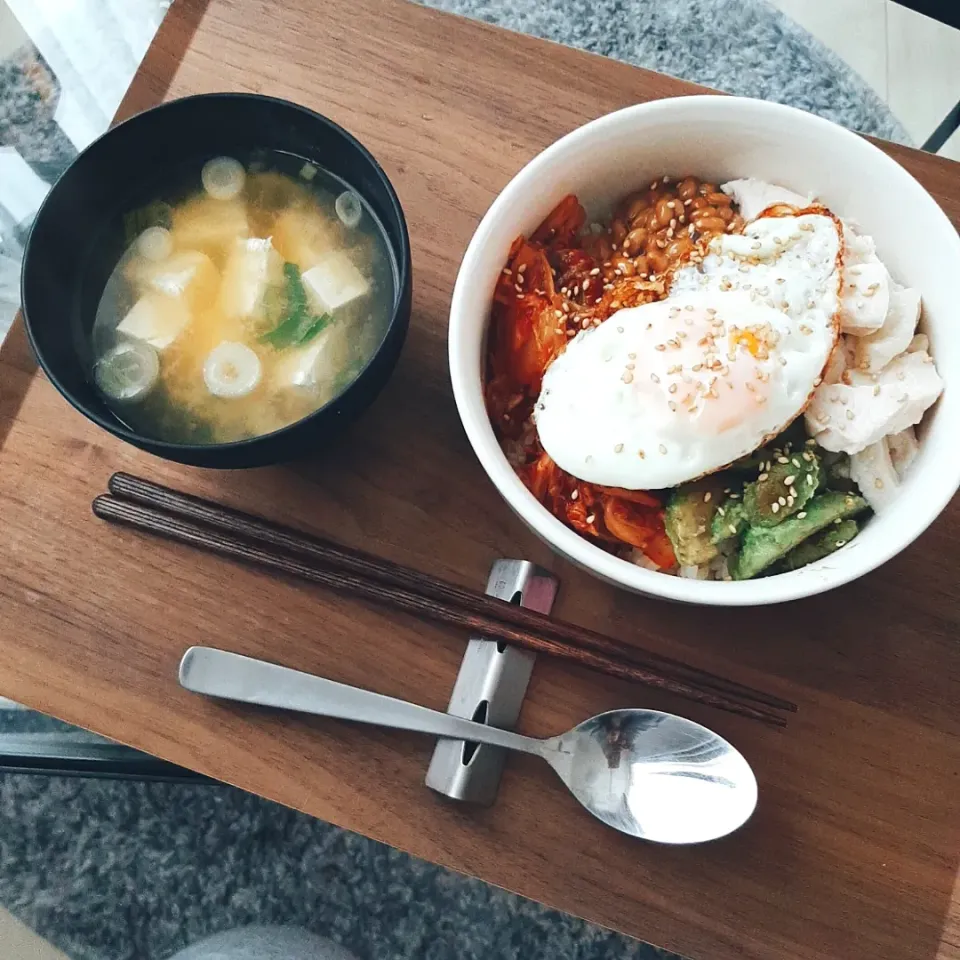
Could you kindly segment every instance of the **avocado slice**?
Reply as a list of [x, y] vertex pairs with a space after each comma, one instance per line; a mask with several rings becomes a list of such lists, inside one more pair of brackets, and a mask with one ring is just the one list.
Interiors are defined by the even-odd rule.
[[822, 532], [809, 538], [788, 553], [777, 566], [776, 572], [787, 572], [798, 569], [823, 558], [841, 548], [858, 534], [859, 529], [855, 519], [845, 519], [838, 524], [832, 523]]
[[717, 476], [712, 476], [678, 487], [673, 493], [666, 506], [664, 519], [666, 532], [672, 544], [679, 564], [683, 566], [692, 566], [708, 562], [718, 555], [718, 549], [711, 539], [710, 531], [717, 508], [724, 497], [724, 480]]
[[820, 460], [812, 448], [808, 447], [791, 452], [781, 452], [764, 463], [757, 480], [746, 485], [744, 492], [744, 513], [750, 526], [772, 527], [804, 509], [816, 492], [820, 483]]
[[867, 509], [867, 502], [859, 496], [838, 492], [828, 492], [815, 497], [806, 504], [805, 509], [773, 526], [750, 526], [744, 534], [739, 552], [729, 560], [729, 572], [733, 580], [743, 580], [752, 578], [782, 558], [808, 538], [836, 521], [842, 521]]
[[714, 515], [711, 527], [711, 541], [715, 544], [719, 544], [741, 535], [748, 525], [743, 500], [738, 495], [737, 497], [729, 496], [717, 509]]

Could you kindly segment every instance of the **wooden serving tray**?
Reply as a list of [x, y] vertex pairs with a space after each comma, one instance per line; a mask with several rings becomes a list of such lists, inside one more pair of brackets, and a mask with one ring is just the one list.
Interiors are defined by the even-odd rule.
[[[460, 256], [482, 212], [513, 173], [550, 141], [589, 118], [637, 101], [698, 91], [686, 83], [393, 0], [179, 1], [168, 16], [122, 108], [123, 115], [184, 94], [222, 90], [258, 91], [299, 101], [332, 116], [368, 144], [394, 181], [410, 221], [415, 275], [414, 321], [400, 366], [380, 400], [342, 442], [286, 468], [214, 474], [161, 462], [121, 444], [77, 415], [36, 370], [19, 326], [0, 352], [0, 695], [552, 905], [697, 958], [941, 958], [959, 956], [954, 888], [960, 849], [960, 744], [958, 736], [960, 510], [956, 501], [921, 540], [878, 572], [829, 595], [781, 607], [750, 610], [695, 609], [635, 597], [606, 586], [555, 558], [513, 517], [479, 467], [461, 430], [448, 385], [445, 334], [449, 299]], [[512, 758], [494, 808], [475, 809], [443, 801], [422, 786], [432, 742], [415, 736], [230, 706], [184, 693], [176, 683], [178, 658], [191, 643], [220, 646], [444, 709], [464, 647], [463, 636], [104, 524], [92, 517], [89, 502], [121, 468], [310, 530], [467, 584], [480, 585], [497, 556], [524, 556], [552, 568], [563, 579], [558, 614], [682, 658], [797, 701], [801, 712], [782, 733], [540, 658], [520, 721], [524, 733], [549, 735], [596, 711], [644, 704], [686, 712], [730, 738], [752, 761], [760, 783], [760, 809], [742, 832], [701, 848], [666, 848], [630, 841], [583, 814], [542, 763]], [[960, 222], [960, 165], [910, 150], [884, 146], [925, 184], [956, 222]]]

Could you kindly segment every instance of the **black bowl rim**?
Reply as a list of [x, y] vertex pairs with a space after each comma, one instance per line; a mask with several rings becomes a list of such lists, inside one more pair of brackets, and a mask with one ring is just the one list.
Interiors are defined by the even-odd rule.
[[404, 307], [403, 291], [410, 282], [412, 260], [407, 223], [399, 198], [391, 181], [372, 153], [354, 135], [325, 115], [295, 102], [262, 94], [224, 91], [190, 95], [162, 103], [142, 111], [109, 128], [75, 157], [53, 185], [37, 211], [25, 246], [20, 285], [21, 308], [29, 341], [34, 354], [45, 374], [61, 395], [80, 413], [110, 433], [137, 446], [148, 441], [152, 450], [162, 457], [169, 450], [172, 459], [176, 459], [175, 452], [203, 450], [215, 455], [217, 451], [235, 451], [268, 439], [280, 438], [320, 415], [341, 399], [343, 392], [306, 416], [272, 432], [241, 440], [210, 444], [178, 443], [151, 437], [129, 429], [119, 419], [109, 420], [87, 409], [73, 398], [47, 364], [35, 341], [26, 304], [25, 280], [32, 251], [33, 233], [50, 199], [78, 159], [94, 149], [119, 129], [144, 120], [159, 111], [176, 109], [184, 103], [202, 100], [252, 100], [294, 109], [323, 124], [334, 134], [340, 136], [368, 163], [382, 182], [400, 227], [400, 249], [395, 251], [398, 263], [397, 296], [390, 319], [380, 344], [346, 390], [361, 379], [384, 347], [397, 324]]

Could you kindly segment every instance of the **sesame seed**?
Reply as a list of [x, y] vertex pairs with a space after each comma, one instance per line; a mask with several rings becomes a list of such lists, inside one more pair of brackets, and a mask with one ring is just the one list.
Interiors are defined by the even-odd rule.
[[627, 370], [622, 376], [622, 382], [626, 383], [630, 383], [633, 381], [634, 377], [633, 373]]
[[629, 362], [624, 366], [628, 370], [634, 370], [636, 366], [634, 362]]
[[657, 344], [655, 347], [656, 350], [662, 352], [666, 350], [666, 345], [664, 344]]
[[653, 383], [658, 384], [660, 383], [660, 379], [658, 375], [655, 373], [651, 373], [650, 378]]
[[762, 482], [768, 479], [769, 475], [768, 473], [764, 472], [765, 473], [761, 473], [758, 477], [758, 481]]
[[515, 290], [520, 293], [522, 293], [523, 287], [518, 283], [514, 285]]
[[718, 507], [717, 510], [717, 514], [722, 518], [725, 514], [725, 509], [722, 507]]
[[508, 268], [504, 268], [502, 272], [505, 276], [511, 276], [512, 274], [512, 270]]
[[[584, 291], [588, 290], [591, 282], [589, 278], [588, 278], [583, 281], [583, 285], [582, 286]], [[575, 290], [576, 292], [576, 287]]]
[[621, 334], [624, 332], [624, 328], [622, 326], [618, 326], [617, 328], [617, 332]]
[[668, 389], [670, 394], [675, 394], [677, 391], [678, 387], [677, 383], [672, 383], [669, 387]]
[[838, 540], [835, 545], [838, 549], [839, 548], [845, 545], [849, 541], [843, 540]]
[[779, 512], [780, 506], [778, 502], [775, 502], [771, 504], [771, 511], [775, 514]]
[[710, 491], [706, 491], [703, 497], [703, 502], [706, 503], [710, 502], [710, 501], [712, 497], [712, 493]]
[[783, 496], [779, 496], [777, 501], [780, 506], [784, 506], [788, 505], [786, 500]]
[[623, 451], [624, 447], [624, 443], [619, 443], [615, 445], [614, 450], [615, 453], [619, 453]]
[[566, 302], [565, 301], [562, 305], [562, 309], [564, 313], [569, 313], [570, 309], [570, 304]]
[[796, 476], [792, 475], [787, 477], [784, 481], [785, 486], [789, 487], [793, 485], [796, 479]]
[[846, 418], [851, 421], [855, 418], [855, 414], [852, 410], [848, 409], [846, 412]]
[[600, 274], [600, 268], [595, 267], [589, 271], [591, 276], [596, 276]]
[[797, 515], [798, 520], [799, 519], [803, 519], [807, 516], [807, 512], [805, 511], [800, 511]]
[[812, 487], [815, 483], [814, 478], [812, 474], [806, 474], [806, 483]]
[[665, 445], [664, 444], [660, 444], [658, 449], [661, 454], [665, 454], [667, 453], [667, 449]]
[[786, 457], [781, 456], [777, 458], [777, 462], [781, 464], [788, 464], [790, 460]]
[[554, 313], [556, 318], [559, 319], [563, 319], [564, 315], [562, 311], [560, 310], [555, 310]]
[[729, 532], [734, 535], [737, 533], [737, 529], [735, 525], [733, 524], [729, 524], [728, 527]]
[[571, 499], [575, 501], [576, 500], [578, 499], [579, 495], [579, 491], [576, 489], [574, 489], [571, 494]]
[[639, 450], [638, 451], [638, 457], [641, 459], [645, 459], [645, 452], [641, 449]]
[[677, 408], [677, 403], [671, 399], [668, 403], [669, 408], [671, 412], [676, 412]]
[[586, 523], [591, 524], [593, 524], [595, 520], [595, 514], [591, 514], [586, 517]]

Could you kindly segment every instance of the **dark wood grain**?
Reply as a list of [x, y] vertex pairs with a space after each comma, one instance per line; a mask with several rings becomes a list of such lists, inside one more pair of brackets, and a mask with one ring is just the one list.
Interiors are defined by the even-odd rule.
[[[957, 907], [953, 892], [960, 852], [960, 719], [956, 705], [960, 668], [960, 508], [955, 501], [926, 535], [879, 571], [834, 593], [777, 608], [704, 610], [644, 599], [605, 586], [554, 557], [513, 517], [474, 460], [451, 401], [446, 364], [446, 317], [457, 263], [481, 214], [512, 175], [546, 144], [583, 121], [629, 103], [698, 90], [668, 78], [391, 0], [212, 1], [205, 7], [179, 0], [124, 102], [127, 111], [149, 106], [155, 97], [219, 90], [257, 90], [303, 102], [341, 122], [372, 148], [396, 186], [410, 221], [416, 297], [411, 334], [395, 376], [365, 419], [335, 446], [290, 467], [231, 474], [190, 471], [126, 448], [81, 419], [33, 369], [19, 333], [0, 352], [0, 611], [0, 694], [425, 857], [702, 960], [737, 958], [913, 960], [956, 956]], [[746, 829], [704, 848], [672, 849], [633, 843], [585, 817], [536, 763], [511, 759], [495, 807], [478, 811], [441, 801], [422, 786], [431, 744], [410, 735], [226, 706], [184, 693], [176, 684], [177, 661], [190, 643], [220, 646], [444, 709], [464, 646], [456, 633], [99, 523], [88, 507], [115, 470], [127, 470], [336, 540], [465, 585], [480, 586], [496, 556], [525, 556], [554, 570], [563, 580], [556, 615], [796, 701], [800, 709], [787, 731], [775, 731], [543, 658], [537, 664], [519, 725], [525, 733], [551, 735], [600, 710], [636, 704], [678, 710], [717, 729], [749, 757], [760, 780], [760, 807]], [[960, 223], [960, 167], [945, 160], [889, 146], [955, 220]]]

